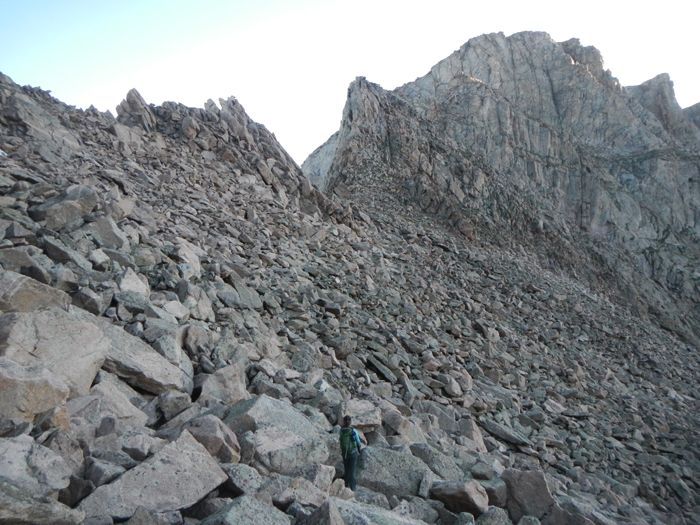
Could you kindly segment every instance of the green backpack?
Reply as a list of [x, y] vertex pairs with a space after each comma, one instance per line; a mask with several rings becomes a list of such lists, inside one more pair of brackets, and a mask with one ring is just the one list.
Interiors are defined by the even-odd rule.
[[342, 455], [345, 456], [349, 453], [353, 452], [357, 449], [357, 445], [354, 438], [354, 429], [351, 427], [345, 427], [340, 429], [340, 446]]

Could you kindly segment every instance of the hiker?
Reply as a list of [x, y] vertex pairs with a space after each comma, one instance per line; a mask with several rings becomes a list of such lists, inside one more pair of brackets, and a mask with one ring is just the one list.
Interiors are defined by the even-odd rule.
[[340, 431], [340, 446], [344, 467], [344, 478], [345, 486], [354, 491], [356, 490], [355, 470], [356, 472], [357, 461], [361, 448], [359, 437], [356, 430], [351, 425], [351, 417], [347, 414], [343, 419], [343, 426]]

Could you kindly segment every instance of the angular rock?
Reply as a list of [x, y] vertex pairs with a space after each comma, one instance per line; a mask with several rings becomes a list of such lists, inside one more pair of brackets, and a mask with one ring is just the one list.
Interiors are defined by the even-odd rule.
[[470, 513], [478, 517], [487, 511], [489, 505], [488, 496], [484, 488], [476, 480], [471, 480], [466, 482], [445, 482], [435, 483], [430, 491], [430, 497], [444, 503], [446, 508], [450, 511], [455, 513], [466, 512]]
[[425, 472], [429, 471], [428, 466], [419, 459], [407, 452], [400, 452], [389, 449], [385, 449], [370, 447], [364, 447], [358, 462], [357, 481], [358, 485], [389, 496], [398, 496], [410, 494], [416, 495], [418, 491]]
[[451, 481], [458, 481], [463, 479], [464, 473], [454, 460], [427, 444], [414, 444], [409, 447], [412, 454], [420, 459], [436, 474], [444, 480]]
[[482, 427], [495, 436], [506, 441], [517, 445], [532, 446], [532, 442], [517, 432], [489, 419], [483, 419], [478, 422]]
[[74, 476], [82, 476], [84, 469], [84, 453], [78, 441], [68, 433], [62, 430], [55, 430], [49, 436], [41, 445], [51, 450], [62, 458]]
[[91, 234], [99, 240], [99, 246], [103, 248], [112, 248], [124, 252], [130, 252], [130, 242], [127, 236], [121, 231], [112, 218], [107, 216], [101, 218], [82, 227], [82, 230]]
[[62, 458], [47, 448], [36, 444], [30, 437], [25, 435], [15, 438], [0, 438], [0, 471], [4, 480], [35, 495], [47, 496], [67, 487], [71, 474], [71, 469]]
[[236, 499], [231, 503], [216, 513], [201, 521], [199, 525], [256, 525], [262, 523], [273, 525], [290, 525], [290, 520], [288, 516], [273, 506], [257, 500], [249, 496], [244, 495]]
[[480, 484], [485, 490], [488, 496], [489, 505], [497, 507], [505, 507], [507, 503], [507, 487], [504, 481], [499, 478], [495, 478], [490, 480], [478, 480]]
[[561, 523], [569, 523], [573, 525], [591, 525], [591, 521], [581, 515], [573, 515], [560, 507], [551, 495], [543, 471], [524, 471], [513, 469], [507, 469], [500, 477], [506, 483], [508, 490], [508, 495], [506, 507], [512, 521], [517, 522], [524, 516], [531, 516], [537, 518], [544, 525], [555, 525]]
[[5, 314], [0, 317], [0, 354], [5, 356], [24, 366], [43, 366], [49, 369], [69, 386], [71, 397], [86, 396], [97, 372], [103, 364], [110, 348], [109, 341], [102, 330], [94, 323], [79, 319], [57, 308], [50, 308], [42, 311]]
[[93, 458], [89, 458], [86, 460], [85, 479], [93, 484], [94, 488], [111, 482], [127, 471], [122, 466], [109, 462]]
[[475, 521], [476, 525], [513, 525], [509, 518], [508, 513], [504, 509], [496, 507], [491, 507]]
[[81, 319], [91, 320], [98, 324], [110, 345], [104, 363], [103, 368], [125, 380], [130, 385], [155, 394], [159, 394], [171, 389], [191, 393], [193, 388], [192, 378], [185, 373], [179, 368], [174, 366], [152, 348], [139, 339], [101, 318], [97, 318], [87, 312], [75, 309], [70, 312], [75, 316]]
[[82, 523], [85, 518], [85, 512], [72, 509], [50, 497], [38, 494], [32, 490], [15, 485], [7, 480], [0, 478], [0, 522], [18, 525], [76, 525]]
[[209, 414], [202, 417], [191, 420], [184, 427], [197, 441], [203, 445], [212, 456], [222, 463], [237, 463], [240, 459], [240, 446], [236, 436], [220, 419], [213, 415]]
[[337, 506], [333, 501], [328, 500], [303, 521], [303, 525], [346, 525], [346, 523], [343, 519]]
[[265, 429], [271, 429], [288, 431], [305, 439], [318, 438], [318, 428], [310, 422], [309, 418], [295, 408], [290, 403], [261, 395], [239, 403], [227, 411], [223, 420], [238, 436], [250, 430], [254, 432]]
[[170, 390], [158, 396], [158, 405], [166, 420], [169, 420], [188, 408], [192, 405], [191, 397], [187, 393]]
[[251, 398], [246, 388], [246, 383], [245, 370], [240, 364], [236, 363], [219, 369], [212, 374], [207, 376], [203, 383], [200, 398], [204, 400], [211, 398], [219, 399], [228, 405], [233, 405]]
[[351, 500], [345, 500], [338, 498], [330, 498], [329, 501], [336, 505], [343, 520], [346, 525], [359, 525], [367, 523], [376, 523], [384, 525], [425, 525], [424, 521], [405, 517], [388, 510], [368, 505]]
[[30, 312], [40, 308], [54, 307], [66, 310], [71, 302], [70, 296], [63, 292], [43, 284], [38, 281], [11, 271], [0, 270], [0, 312]]
[[101, 406], [104, 412], [113, 415], [120, 430], [131, 427], [138, 427], [145, 426], [148, 420], [148, 415], [134, 406], [126, 395], [112, 381], [104, 381], [91, 388], [90, 395], [101, 398]]
[[222, 464], [221, 467], [228, 477], [225, 487], [230, 490], [236, 495], [240, 495], [244, 494], [253, 495], [260, 489], [264, 481], [261, 475], [253, 468], [247, 465], [235, 463]]
[[270, 471], [286, 475], [298, 475], [306, 466], [323, 463], [328, 459], [329, 454], [326, 442], [321, 436], [304, 436], [288, 430], [267, 427], [255, 431], [255, 457]]
[[64, 382], [42, 366], [25, 367], [18, 364], [6, 357], [0, 357], [0, 417], [6, 418], [16, 421], [33, 421], [36, 415], [53, 409], [61, 405], [67, 400], [70, 390]]
[[144, 506], [153, 511], [167, 511], [181, 509], [191, 506], [225, 481], [227, 477], [203, 446], [196, 441], [187, 431], [183, 431], [179, 438], [165, 447], [151, 458], [125, 473], [111, 484], [102, 486], [81, 502], [78, 508], [89, 517], [107, 515], [117, 519], [123, 519], [131, 517], [139, 506]]
[[338, 420], [342, 420], [345, 415], [350, 415], [352, 419], [352, 425], [356, 428], [365, 431], [370, 431], [381, 425], [381, 410], [372, 403], [368, 401], [357, 399], [351, 399], [342, 403], [339, 408], [338, 416]]

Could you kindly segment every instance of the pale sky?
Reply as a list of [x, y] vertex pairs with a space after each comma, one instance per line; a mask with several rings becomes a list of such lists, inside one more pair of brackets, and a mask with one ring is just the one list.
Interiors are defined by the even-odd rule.
[[134, 86], [150, 104], [173, 101], [200, 108], [206, 100], [235, 96], [254, 120], [265, 125], [299, 164], [338, 128], [349, 83], [358, 75], [389, 89], [414, 80], [474, 36], [493, 32], [546, 31], [558, 42], [574, 37], [601, 50], [606, 66], [625, 85], [636, 85], [664, 72], [670, 74], [680, 106], [685, 107], [700, 102], [699, 40], [697, 34], [700, 6], [697, 0], [667, 0], [662, 3], [621, 0], [590, 0], [586, 2], [565, 2], [550, 0], [435, 0], [418, 2], [409, 0], [0, 0], [0, 70], [19, 84], [45, 88], [62, 101], [81, 108], [92, 106], [115, 113], [115, 107]]

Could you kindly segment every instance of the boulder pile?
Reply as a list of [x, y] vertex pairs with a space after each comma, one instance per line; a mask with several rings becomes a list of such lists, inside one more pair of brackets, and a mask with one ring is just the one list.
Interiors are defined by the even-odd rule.
[[[119, 107], [118, 116], [66, 106], [41, 89], [18, 86], [0, 74], [0, 424], [0, 522], [36, 524], [349, 524], [667, 524], [700, 523], [699, 370], [697, 349], [567, 277], [548, 271], [527, 254], [468, 240], [410, 204], [358, 208], [316, 189], [265, 127], [251, 121], [234, 98], [192, 109], [173, 103], [151, 106], [133, 89]], [[344, 487], [338, 439], [339, 420], [349, 413], [365, 445], [358, 467], [357, 492]]]

